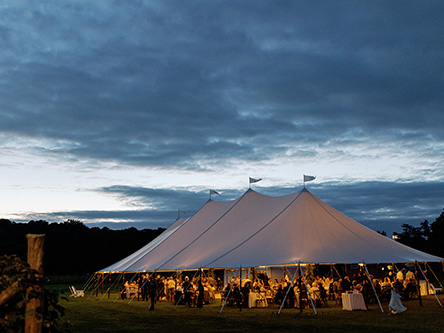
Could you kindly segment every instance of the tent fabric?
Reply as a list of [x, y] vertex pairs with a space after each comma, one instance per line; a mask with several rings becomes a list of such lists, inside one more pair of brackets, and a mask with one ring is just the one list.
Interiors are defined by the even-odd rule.
[[444, 259], [413, 249], [375, 232], [342, 214], [312, 194], [305, 188], [301, 191], [278, 197], [265, 196], [251, 189], [235, 200], [223, 203], [210, 200], [193, 216], [183, 221], [177, 221], [162, 234], [139, 251], [102, 271], [134, 271], [179, 270], [202, 268], [223, 268], [269, 266], [302, 263], [382, 263], [431, 262], [440, 261]]

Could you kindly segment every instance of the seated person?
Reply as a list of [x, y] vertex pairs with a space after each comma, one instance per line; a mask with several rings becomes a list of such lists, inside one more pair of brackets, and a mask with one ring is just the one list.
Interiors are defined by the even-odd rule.
[[352, 284], [349, 277], [347, 276], [345, 276], [342, 280], [341, 285], [342, 290], [345, 294], [345, 292], [351, 290]]
[[387, 289], [391, 289], [392, 287], [392, 285], [389, 278], [387, 277], [386, 276], [381, 284], [381, 288], [383, 292]]
[[417, 293], [417, 287], [414, 279], [408, 278], [406, 278], [404, 284], [404, 291], [403, 295], [406, 300], [410, 299], [413, 295], [413, 294]]
[[355, 279], [352, 283], [352, 288], [354, 292], [357, 292], [362, 293], [362, 291], [363, 287], [361, 283], [358, 283]]
[[310, 295], [313, 300], [321, 299], [320, 298], [320, 291], [318, 285], [315, 283], [314, 282], [312, 286], [309, 290]]

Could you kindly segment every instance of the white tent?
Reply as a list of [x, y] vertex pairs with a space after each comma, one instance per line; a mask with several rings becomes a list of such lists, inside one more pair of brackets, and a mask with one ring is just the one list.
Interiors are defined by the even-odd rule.
[[137, 252], [113, 265], [101, 270], [101, 272], [130, 271], [179, 270], [202, 268], [250, 267], [294, 264], [299, 263], [384, 263], [435, 262], [444, 259], [413, 249], [375, 232], [342, 214], [319, 199], [304, 188], [302, 191], [279, 197], [271, 197], [263, 195], [250, 189], [235, 200], [223, 203], [210, 200], [195, 214], [187, 219], [179, 219], [162, 234]]

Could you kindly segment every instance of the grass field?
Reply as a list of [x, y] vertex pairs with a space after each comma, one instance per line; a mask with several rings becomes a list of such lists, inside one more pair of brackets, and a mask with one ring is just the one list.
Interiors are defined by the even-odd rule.
[[[66, 313], [61, 322], [61, 326], [66, 327], [64, 322], [69, 321], [72, 325], [69, 329], [72, 333], [81, 332], [213, 332], [219, 331], [234, 332], [292, 332], [296, 331], [311, 332], [423, 332], [444, 332], [444, 308], [440, 307], [434, 296], [423, 297], [423, 306], [419, 306], [419, 300], [412, 300], [402, 303], [409, 309], [405, 312], [397, 315], [388, 315], [388, 303], [383, 303], [384, 313], [380, 311], [378, 304], [371, 304], [368, 311], [343, 311], [341, 305], [336, 305], [334, 301], [330, 301], [329, 307], [316, 309], [319, 314], [315, 315], [312, 309], [306, 309], [301, 313], [296, 309], [283, 309], [281, 314], [277, 314], [279, 307], [243, 309], [225, 307], [223, 312], [219, 314], [221, 307], [220, 300], [201, 309], [179, 306], [174, 309], [173, 304], [165, 301], [156, 303], [155, 311], [148, 311], [149, 303], [135, 300], [131, 302], [117, 298], [117, 294], [111, 294], [111, 298], [99, 296], [87, 295], [83, 298], [69, 298], [69, 302], [62, 299], [61, 304], [65, 307]], [[444, 296], [438, 294], [440, 300], [444, 305]]]

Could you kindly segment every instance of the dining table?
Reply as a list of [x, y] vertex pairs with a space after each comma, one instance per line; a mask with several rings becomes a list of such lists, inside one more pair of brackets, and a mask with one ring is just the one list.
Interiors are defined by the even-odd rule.
[[353, 311], [354, 310], [367, 310], [367, 308], [364, 301], [363, 295], [360, 293], [342, 293], [342, 300], [343, 310]]

